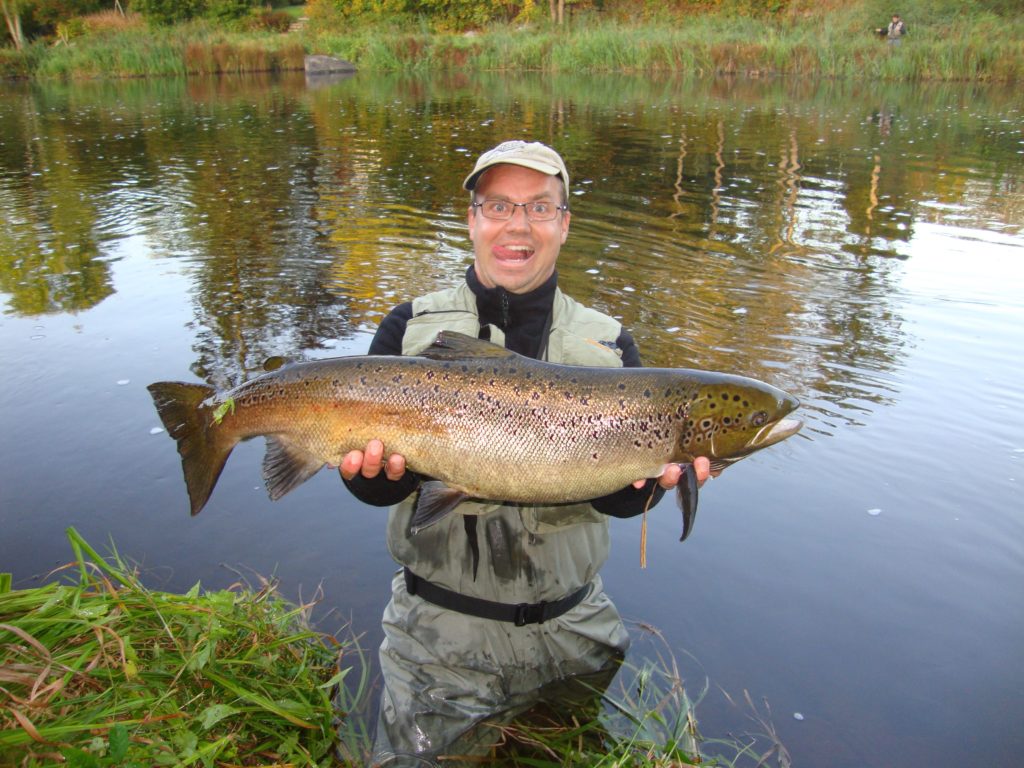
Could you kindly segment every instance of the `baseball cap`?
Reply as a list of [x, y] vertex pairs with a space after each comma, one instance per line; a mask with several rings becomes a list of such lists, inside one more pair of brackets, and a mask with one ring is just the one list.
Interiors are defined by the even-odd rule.
[[560, 176], [563, 182], [567, 198], [569, 193], [569, 175], [563, 160], [555, 150], [539, 142], [528, 142], [520, 140], [511, 140], [502, 143], [480, 155], [473, 170], [466, 178], [463, 185], [466, 190], [473, 190], [481, 174], [488, 169], [498, 164], [513, 164], [528, 168], [553, 176]]

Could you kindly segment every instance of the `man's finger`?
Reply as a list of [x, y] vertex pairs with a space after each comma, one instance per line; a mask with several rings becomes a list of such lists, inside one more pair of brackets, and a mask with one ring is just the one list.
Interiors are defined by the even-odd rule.
[[406, 468], [404, 456], [397, 454], [392, 454], [388, 459], [385, 465], [385, 473], [388, 479], [394, 481], [399, 479], [404, 475]]
[[338, 469], [341, 475], [345, 480], [352, 480], [359, 471], [363, 463], [363, 452], [358, 450], [354, 450], [347, 453]]
[[375, 477], [380, 473], [383, 463], [383, 443], [379, 440], [375, 439], [368, 442], [364, 455], [361, 469], [361, 473], [366, 479], [371, 479]]

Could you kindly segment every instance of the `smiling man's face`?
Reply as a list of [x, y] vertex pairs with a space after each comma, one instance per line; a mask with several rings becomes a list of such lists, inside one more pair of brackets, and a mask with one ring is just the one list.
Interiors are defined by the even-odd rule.
[[[552, 221], [530, 222], [523, 207], [516, 207], [511, 219], [503, 221], [489, 219], [471, 205], [468, 212], [469, 236], [474, 245], [476, 273], [482, 284], [489, 288], [500, 286], [513, 293], [526, 293], [539, 287], [553, 274], [560, 249], [568, 234], [570, 213], [562, 210]], [[517, 165], [503, 164], [492, 167], [481, 176], [475, 187], [475, 201], [500, 200], [515, 203], [547, 201], [556, 206], [563, 204], [563, 184], [560, 178]]]

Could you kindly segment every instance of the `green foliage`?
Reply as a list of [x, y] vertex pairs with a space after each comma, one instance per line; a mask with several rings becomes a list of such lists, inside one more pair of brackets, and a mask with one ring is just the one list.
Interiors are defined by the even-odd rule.
[[131, 10], [141, 13], [145, 18], [153, 23], [167, 25], [179, 23], [201, 15], [206, 5], [205, 0], [131, 0], [130, 5]]
[[418, 0], [311, 0], [307, 7], [310, 18], [324, 26], [336, 26], [350, 19], [364, 20], [403, 19], [415, 26], [417, 20], [422, 20], [434, 31], [462, 31], [481, 28], [489, 24], [511, 20], [520, 15], [524, 7], [533, 4], [531, 0]]
[[17, 755], [20, 766], [45, 766], [58, 749], [65, 765], [86, 768], [266, 764], [271, 754], [280, 762], [307, 767], [327, 764], [335, 737], [331, 689], [343, 676], [337, 669], [338, 649], [331, 639], [307, 628], [304, 610], [282, 600], [269, 584], [258, 590], [203, 592], [197, 584], [186, 596], [148, 590], [115, 554], [112, 562], [101, 557], [71, 528], [67, 533], [76, 557], [78, 579], [70, 583], [52, 583], [32, 589], [0, 592], [0, 666], [9, 671], [0, 690], [0, 765]]
[[246, 17], [257, 5], [257, 0], [205, 0], [206, 6], [204, 16], [218, 22], [230, 22]]
[[100, 0], [34, 0], [28, 7], [31, 18], [31, 22], [38, 31], [44, 33], [52, 33], [59, 23], [67, 21], [75, 17], [103, 10], [108, 4]]

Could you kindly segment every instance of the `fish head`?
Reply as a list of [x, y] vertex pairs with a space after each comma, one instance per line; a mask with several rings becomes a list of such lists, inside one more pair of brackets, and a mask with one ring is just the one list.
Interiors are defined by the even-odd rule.
[[700, 385], [690, 403], [687, 414], [679, 434], [677, 450], [686, 460], [705, 455], [711, 462], [712, 471], [716, 472], [752, 453], [780, 442], [798, 432], [803, 425], [800, 420], [787, 418], [800, 404], [797, 398], [769, 384], [745, 377], [719, 374], [710, 377]]

